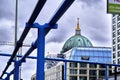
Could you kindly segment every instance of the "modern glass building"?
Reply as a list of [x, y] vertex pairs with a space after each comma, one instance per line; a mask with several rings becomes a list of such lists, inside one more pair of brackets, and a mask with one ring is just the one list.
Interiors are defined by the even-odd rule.
[[81, 60], [79, 61], [83, 60], [81, 61], [94, 62], [107, 63], [111, 63], [111, 48], [107, 47], [76, 47], [72, 49], [71, 53], [70, 53], [68, 58], [71, 60]]
[[[90, 62], [94, 62], [107, 63], [111, 63], [111, 48], [105, 47], [77, 47], [73, 48], [65, 53], [63, 54], [66, 54], [66, 59], [73, 60], [85, 61]], [[90, 64], [82, 63], [75, 63], [71, 62], [69, 63], [68, 61], [67, 66], [67, 80], [93, 80], [104, 79], [105, 75], [105, 66], [103, 65]], [[63, 70], [64, 63], [61, 62], [59, 63], [53, 67], [52, 67], [45, 71], [45, 80], [63, 80], [64, 70], [63, 72], [64, 68]], [[111, 69], [109, 66], [109, 73], [110, 71], [109, 75], [111, 73]], [[58, 75], [59, 74], [61, 75]]]
[[[113, 64], [120, 64], [120, 16], [116, 14], [115, 16], [113, 13], [112, 20], [112, 48], [113, 46], [112, 51], [112, 60]], [[117, 71], [118, 72], [120, 72], [120, 68], [118, 66]], [[114, 68], [113, 66], [113, 73], [115, 69]]]

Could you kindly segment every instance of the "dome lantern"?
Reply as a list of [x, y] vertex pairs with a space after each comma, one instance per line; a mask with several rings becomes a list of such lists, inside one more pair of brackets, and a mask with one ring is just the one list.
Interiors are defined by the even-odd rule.
[[77, 25], [75, 35], [81, 35], [81, 32], [79, 24], [79, 18], [77, 18]]

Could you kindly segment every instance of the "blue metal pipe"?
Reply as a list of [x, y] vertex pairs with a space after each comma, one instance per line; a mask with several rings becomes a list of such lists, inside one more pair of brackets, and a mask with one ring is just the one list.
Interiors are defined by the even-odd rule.
[[120, 64], [111, 64], [105, 63], [93, 62], [83, 61], [71, 60], [62, 59], [54, 58], [45, 58], [43, 59], [48, 60], [58, 61], [69, 62], [76, 62], [83, 63], [94, 64], [98, 64], [111, 66], [115, 66], [120, 67]]
[[[12, 54], [0, 53], [0, 56], [3, 56], [10, 57]], [[33, 56], [28, 56], [25, 58], [32, 59], [37, 59], [37, 57]], [[20, 55], [16, 55], [16, 57], [20, 57], [19, 58], [24, 56]]]
[[45, 43], [45, 28], [43, 27], [44, 28], [41, 27], [39, 28], [38, 29], [38, 36], [39, 34], [38, 39], [37, 52], [37, 75], [36, 73], [37, 77], [36, 75], [36, 80], [44, 80], [44, 57]]
[[14, 80], [19, 80], [19, 65], [20, 65], [19, 61], [15, 61], [15, 65], [14, 74]]
[[64, 65], [64, 80], [67, 80], [67, 62], [65, 60]]
[[105, 72], [105, 76], [106, 80], [108, 80], [108, 65], [105, 65], [106, 69]]
[[[22, 45], [25, 38], [27, 34], [32, 26], [28, 27], [25, 27], [25, 28], [16, 46], [15, 47], [15, 48], [12, 55], [9, 60], [8, 63], [5, 68], [3, 72], [6, 72], [8, 68], [11, 64], [12, 60], [13, 60], [17, 53], [17, 52]], [[32, 25], [40, 12], [46, 1], [47, 0], [39, 0], [35, 9], [34, 10], [32, 15], [28, 22], [28, 23]], [[4, 73], [2, 73], [1, 77], [3, 77]]]

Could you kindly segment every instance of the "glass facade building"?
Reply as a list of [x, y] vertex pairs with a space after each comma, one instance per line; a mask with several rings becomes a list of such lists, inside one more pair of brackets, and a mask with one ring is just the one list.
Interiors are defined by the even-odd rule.
[[111, 52], [112, 54], [111, 48], [99, 47], [87, 47], [89, 48], [85, 47], [77, 47], [73, 48], [74, 49], [70, 52], [72, 52], [70, 55], [69, 59], [74, 60], [80, 60], [81, 62], [81, 60], [90, 62], [94, 62], [107, 63], [111, 63], [112, 61], [111, 56]]
[[[112, 20], [112, 63], [115, 64], [120, 64], [120, 16], [116, 14], [115, 16], [113, 13]], [[118, 72], [120, 72], [120, 68], [118, 66], [117, 71]], [[114, 68], [113, 66], [113, 71], [111, 72], [114, 72]]]
[[[111, 58], [111, 52], [112, 52], [111, 48], [107, 47], [76, 47], [70, 50], [63, 54], [67, 55], [66, 56], [66, 59], [73, 60], [85, 61], [90, 62], [94, 62], [107, 63], [111, 63], [112, 59]], [[103, 65], [91, 64], [83, 63], [71, 62], [67, 62], [67, 80], [91, 80], [104, 79], [105, 75], [105, 66]], [[64, 71], [63, 65], [64, 67], [64, 63], [61, 62], [56, 65], [57, 66], [52, 67], [45, 71], [45, 80], [64, 80], [63, 77], [64, 73], [63, 69]], [[111, 68], [110, 66], [109, 68], [109, 74], [110, 74], [112, 69]], [[60, 76], [57, 75], [59, 72]], [[59, 69], [55, 69], [58, 67], [59, 67]], [[55, 75], [54, 76], [54, 77], [51, 76]]]

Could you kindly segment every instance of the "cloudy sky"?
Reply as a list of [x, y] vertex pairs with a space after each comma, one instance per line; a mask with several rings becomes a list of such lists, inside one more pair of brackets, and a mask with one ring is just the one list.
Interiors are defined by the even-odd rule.
[[[45, 53], [49, 53], [48, 52], [52, 54], [59, 53], [66, 40], [75, 34], [75, 29], [78, 16], [80, 19], [81, 34], [85, 36], [92, 42], [94, 46], [109, 47], [111, 47], [111, 14], [107, 14], [106, 7], [106, 0], [76, 0], [67, 11], [60, 19], [57, 23], [58, 23], [58, 29], [54, 30], [51, 30], [47, 36], [46, 37], [46, 46]], [[0, 0], [0, 42], [4, 42], [2, 41], [9, 42], [14, 42], [14, 38], [15, 10], [15, 0]], [[18, 7], [18, 39], [20, 37], [25, 26], [25, 24], [29, 19], [36, 4], [38, 0], [19, 0]], [[59, 6], [63, 0], [47, 0], [47, 1], [44, 7], [35, 22], [37, 22], [42, 25], [43, 24], [49, 22], [49, 21], [52, 17]], [[36, 60], [32, 60], [28, 59], [26, 63], [23, 63], [22, 69], [22, 73], [21, 75], [24, 80], [30, 80], [31, 75], [35, 73], [36, 67]], [[35, 29], [31, 29], [24, 43], [29, 44], [35, 40], [36, 40], [37, 34], [37, 30]], [[2, 71], [7, 63], [7, 62], [9, 58], [7, 57], [0, 56], [0, 76], [2, 72]], [[14, 47], [6, 45], [0, 45], [0, 50], [1, 52], [12, 53]], [[24, 53], [27, 48], [24, 48], [22, 54], [24, 54]], [[36, 55], [35, 51], [34, 53], [33, 51], [32, 55]]]

